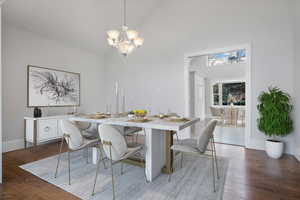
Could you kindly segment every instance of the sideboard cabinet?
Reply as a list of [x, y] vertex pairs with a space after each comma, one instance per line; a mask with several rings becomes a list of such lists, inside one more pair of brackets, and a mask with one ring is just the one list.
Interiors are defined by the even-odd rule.
[[72, 117], [71, 115], [61, 115], [59, 116], [53, 116], [37, 118], [31, 117], [25, 117], [24, 120], [24, 145], [26, 149], [27, 147], [27, 143], [30, 143], [34, 145], [32, 146], [36, 146], [41, 143], [47, 142], [61, 138], [63, 134], [60, 127], [60, 120], [65, 119]]

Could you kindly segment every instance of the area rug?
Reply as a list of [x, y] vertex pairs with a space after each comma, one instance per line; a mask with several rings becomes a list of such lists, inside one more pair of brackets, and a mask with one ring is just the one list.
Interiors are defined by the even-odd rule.
[[[124, 164], [124, 174], [121, 176], [120, 165], [116, 164], [114, 167], [116, 194], [116, 199], [121, 200], [218, 200], [222, 199], [225, 180], [229, 161], [228, 158], [218, 158], [220, 177], [216, 182], [216, 192], [213, 192], [211, 161], [210, 158], [187, 155], [184, 157], [183, 168], [180, 168], [180, 157], [176, 158], [174, 163], [175, 171], [172, 176], [170, 182], [168, 182], [168, 175], [162, 174], [150, 183], [146, 183], [145, 178], [144, 169], [136, 166]], [[108, 199], [112, 199], [112, 195], [111, 174], [109, 169], [104, 169], [102, 164], [99, 172], [98, 179], [94, 196], [91, 196], [96, 167], [97, 166], [91, 163], [87, 164], [82, 152], [78, 151], [71, 154], [71, 185], [68, 184], [68, 176], [67, 153], [62, 154], [61, 161], [57, 178], [54, 177], [57, 161], [57, 156], [50, 157], [20, 166], [21, 168], [46, 181], [84, 200]]]

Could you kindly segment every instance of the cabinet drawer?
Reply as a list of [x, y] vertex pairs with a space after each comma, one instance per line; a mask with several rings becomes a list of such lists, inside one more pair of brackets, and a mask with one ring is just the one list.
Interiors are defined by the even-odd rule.
[[55, 138], [58, 136], [57, 127], [57, 120], [56, 120], [50, 119], [52, 120], [39, 120], [38, 123], [38, 141], [44, 141]]

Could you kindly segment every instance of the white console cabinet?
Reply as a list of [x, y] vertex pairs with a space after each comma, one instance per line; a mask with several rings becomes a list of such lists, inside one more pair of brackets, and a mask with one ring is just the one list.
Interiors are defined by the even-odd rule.
[[24, 120], [24, 141], [25, 149], [27, 146], [27, 142], [31, 143], [35, 146], [41, 143], [61, 138], [62, 134], [59, 121], [63, 119], [67, 119], [73, 116], [71, 115], [64, 115], [62, 116], [53, 116], [37, 118], [29, 117], [25, 117]]

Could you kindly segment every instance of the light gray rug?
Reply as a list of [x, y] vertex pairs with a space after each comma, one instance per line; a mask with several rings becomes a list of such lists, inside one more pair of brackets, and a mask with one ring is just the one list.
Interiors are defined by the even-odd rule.
[[[218, 158], [219, 164], [220, 178], [216, 183], [217, 192], [213, 193], [211, 162], [209, 158], [185, 155], [182, 170], [179, 163], [180, 157], [177, 157], [175, 163], [175, 171], [172, 176], [171, 182], [168, 182], [168, 175], [162, 174], [150, 183], [145, 183], [144, 169], [139, 167], [124, 164], [124, 173], [121, 177], [120, 170], [120, 164], [115, 164], [114, 169], [115, 174], [116, 198], [119, 200], [189, 200], [218, 200], [222, 199], [223, 192], [226, 174], [228, 166], [228, 159], [222, 158]], [[87, 164], [82, 152], [73, 152], [71, 155], [71, 187], [68, 182], [67, 154], [63, 154], [59, 170], [58, 176], [55, 180], [54, 175], [57, 162], [57, 156], [48, 157], [48, 158], [30, 163], [20, 166], [21, 168], [62, 189], [84, 200], [107, 199], [112, 199], [112, 191], [110, 169], [104, 169], [102, 164], [99, 173], [95, 196], [91, 197], [93, 183], [95, 174], [96, 166], [91, 163]]]

